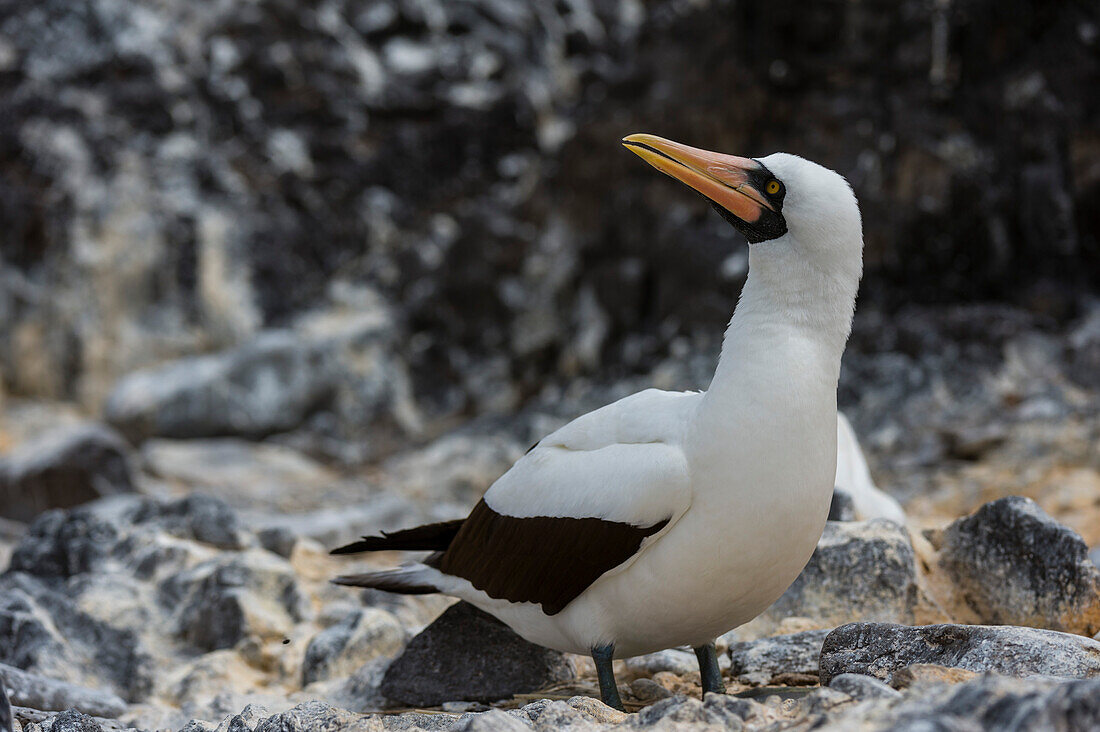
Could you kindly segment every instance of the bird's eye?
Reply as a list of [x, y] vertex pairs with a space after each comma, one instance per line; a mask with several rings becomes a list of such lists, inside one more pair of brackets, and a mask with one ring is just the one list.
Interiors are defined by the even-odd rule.
[[765, 189], [768, 194], [773, 195], [778, 193], [780, 189], [780, 183], [776, 180], [770, 180], [766, 185]]

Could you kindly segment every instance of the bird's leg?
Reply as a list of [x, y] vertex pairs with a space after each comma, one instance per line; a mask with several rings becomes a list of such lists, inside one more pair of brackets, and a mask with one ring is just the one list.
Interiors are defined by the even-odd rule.
[[701, 681], [704, 697], [707, 692], [725, 694], [725, 687], [719, 667], [715, 643], [711, 642], [693, 649], [697, 657], [700, 670]]
[[625, 710], [617, 688], [612, 665], [613, 661], [614, 644], [594, 647], [591, 652], [596, 668], [602, 701], [609, 706], [624, 712]]

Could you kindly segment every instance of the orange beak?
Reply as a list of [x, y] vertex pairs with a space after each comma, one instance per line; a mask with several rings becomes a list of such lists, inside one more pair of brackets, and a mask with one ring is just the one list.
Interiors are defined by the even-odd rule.
[[774, 213], [775, 209], [750, 181], [752, 172], [761, 170], [762, 166], [752, 159], [698, 149], [649, 134], [633, 134], [623, 139], [623, 145], [660, 171], [686, 184], [749, 225], [758, 221], [766, 210]]

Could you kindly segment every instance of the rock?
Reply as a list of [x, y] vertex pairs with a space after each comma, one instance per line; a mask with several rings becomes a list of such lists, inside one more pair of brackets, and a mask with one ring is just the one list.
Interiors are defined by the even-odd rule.
[[163, 367], [129, 374], [114, 387], [105, 407], [106, 419], [136, 442], [153, 436], [180, 438], [211, 437], [227, 435], [258, 437], [294, 428], [332, 396], [335, 387], [333, 369], [323, 350], [303, 342], [289, 332], [271, 332], [241, 346], [218, 354], [186, 358]]
[[921, 663], [964, 669], [980, 673], [991, 672], [1020, 677], [1041, 675], [1070, 678], [1089, 678], [1100, 675], [1100, 642], [1061, 632], [1009, 626], [934, 625], [913, 627], [882, 623], [852, 623], [838, 628], [825, 637], [820, 660], [820, 674], [823, 685], [842, 673], [861, 673], [884, 679], [906, 667]]
[[13, 552], [10, 569], [43, 577], [71, 577], [100, 569], [112, 558], [128, 562], [134, 570], [146, 575], [165, 570], [165, 565], [178, 566], [187, 552], [181, 547], [167, 547], [155, 540], [163, 532], [179, 538], [192, 540], [221, 548], [239, 548], [243, 539], [236, 514], [217, 498], [195, 494], [178, 500], [162, 502], [139, 496], [120, 496], [95, 502], [68, 512], [57, 510], [45, 513], [34, 522]]
[[972, 515], [958, 520], [946, 528], [937, 540], [940, 546], [939, 564], [955, 582], [955, 591], [980, 622], [1048, 628], [1092, 636], [1100, 630], [1100, 571], [1089, 559], [1087, 545], [1076, 533], [1051, 518], [1029, 498], [1009, 497], [985, 504]]
[[1003, 444], [1009, 436], [1005, 425], [996, 423], [973, 426], [955, 426], [944, 431], [948, 454], [952, 457], [963, 460], [978, 460], [987, 452]]
[[1003, 730], [1015, 732], [1045, 732], [1049, 730], [1092, 730], [1100, 716], [1100, 704], [1097, 700], [1100, 680], [1089, 680], [1062, 682], [1042, 679], [1020, 680], [991, 674], [977, 677], [970, 681], [954, 685], [936, 684], [915, 687], [895, 696], [864, 700], [861, 704], [846, 705], [810, 714], [799, 721], [798, 729], [856, 729], [884, 732], [896, 730], [946, 730], [962, 732], [980, 732], [984, 730]]
[[126, 703], [116, 695], [108, 691], [86, 688], [27, 672], [0, 662], [0, 687], [6, 687], [10, 693], [10, 698], [15, 704], [45, 711], [62, 711], [71, 708], [89, 715], [111, 718], [119, 717], [126, 709]]
[[895, 699], [901, 696], [900, 692], [876, 678], [867, 675], [854, 673], [841, 673], [830, 680], [829, 687], [840, 691], [859, 701], [874, 699]]
[[454, 700], [491, 701], [508, 698], [517, 693], [527, 693], [574, 677], [572, 665], [562, 654], [528, 643], [500, 622], [470, 605], [460, 602], [447, 610], [434, 622], [409, 642], [405, 652], [391, 664], [384, 677], [381, 689], [384, 696], [392, 701], [411, 706], [431, 706]]
[[491, 709], [486, 712], [470, 714], [464, 717], [451, 728], [452, 732], [528, 732], [530, 728], [510, 714], [498, 709]]
[[107, 686], [127, 700], [144, 698], [153, 687], [153, 660], [135, 629], [116, 627], [83, 611], [72, 597], [23, 572], [9, 572], [0, 576], [0, 663], [12, 665], [32, 673], [85, 686]]
[[941, 683], [954, 684], [964, 682], [972, 679], [978, 675], [976, 672], [961, 668], [951, 668], [934, 664], [918, 663], [907, 666], [892, 673], [888, 680], [889, 685], [896, 689], [905, 689], [916, 684]]
[[25, 572], [42, 577], [70, 577], [90, 570], [105, 560], [118, 538], [118, 532], [114, 525], [92, 510], [78, 510], [68, 513], [59, 509], [41, 514], [29, 528], [26, 535], [13, 552], [9, 570], [15, 572]]
[[285, 560], [264, 550], [255, 549], [203, 562], [166, 580], [158, 587], [159, 599], [164, 606], [177, 609], [175, 614], [176, 634], [199, 649], [208, 651], [231, 647], [251, 635], [268, 639], [284, 636], [295, 623], [307, 617], [310, 611], [308, 601], [299, 587], [293, 570]]
[[6, 687], [6, 677], [0, 673], [0, 732], [13, 732], [13, 714]]
[[295, 730], [329, 730], [354, 729], [360, 717], [350, 712], [336, 708], [319, 701], [310, 701], [298, 705], [285, 712], [271, 716], [259, 722], [254, 728], [254, 732], [291, 732]]
[[403, 647], [405, 638], [403, 628], [391, 614], [376, 608], [361, 608], [351, 613], [338, 623], [320, 632], [310, 640], [302, 666], [302, 682], [304, 686], [316, 681], [336, 676], [345, 676], [377, 657], [394, 655]]
[[667, 649], [665, 650], [629, 658], [622, 660], [626, 670], [630, 673], [642, 676], [650, 676], [662, 672], [669, 672], [681, 676], [698, 672], [698, 662], [693, 652], [679, 649]]
[[863, 618], [903, 622], [909, 622], [919, 594], [912, 545], [906, 530], [891, 521], [876, 519], [868, 522], [829, 522], [808, 564], [788, 590], [751, 627], [773, 630], [783, 618], [794, 617], [808, 618], [821, 626], [833, 626]]
[[771, 637], [758, 640], [732, 643], [729, 650], [731, 676], [741, 684], [765, 685], [781, 674], [796, 673], [817, 676], [819, 658], [823, 641], [830, 631], [826, 630], [813, 630], [794, 634]]
[[402, 494], [411, 498], [435, 501], [448, 500], [455, 501], [462, 505], [470, 505], [476, 502], [496, 479], [511, 467], [514, 462], [523, 455], [527, 446], [508, 433], [492, 435], [465, 434], [460, 432], [446, 435], [424, 448], [408, 451], [387, 460], [385, 464], [386, 484], [400, 489]]
[[23, 443], [14, 451], [0, 458], [0, 516], [27, 522], [48, 509], [73, 507], [103, 496], [134, 491], [129, 460], [129, 448], [117, 433], [103, 425], [83, 424], [57, 428], [37, 438]]
[[319, 506], [318, 497], [330, 492], [341, 481], [338, 474], [299, 452], [283, 445], [251, 442], [237, 438], [223, 438], [176, 440], [151, 438], [142, 445], [141, 456], [146, 470], [175, 489], [214, 495], [239, 509], [260, 510], [265, 507], [281, 513], [299, 513]]
[[54, 718], [48, 732], [103, 732], [102, 727], [90, 716], [73, 709], [61, 712]]
[[630, 683], [631, 693], [638, 699], [642, 701], [654, 701], [672, 696], [672, 692], [663, 686], [648, 678], [637, 678]]
[[310, 539], [331, 548], [353, 541], [364, 535], [373, 534], [379, 531], [390, 531], [429, 521], [424, 511], [420, 510], [413, 502], [401, 495], [391, 494], [379, 494], [359, 503], [351, 503], [300, 513], [276, 513], [252, 511], [243, 514], [245, 521], [261, 536], [271, 536], [270, 532], [281, 532], [289, 537]]
[[161, 502], [147, 500], [138, 505], [128, 520], [139, 526], [146, 524], [181, 538], [190, 539], [222, 549], [239, 549], [245, 545], [241, 524], [236, 513], [220, 498], [196, 493], [177, 500]]
[[744, 721], [740, 715], [745, 710], [747, 702], [731, 705], [727, 704], [724, 699], [719, 701], [724, 695], [709, 695], [706, 702], [690, 697], [681, 695], [664, 699], [639, 711], [631, 721], [631, 727], [643, 729], [654, 728], [660, 729], [681, 728], [708, 730], [720, 730], [724, 729], [738, 731], [744, 728]]
[[215, 732], [252, 732], [263, 719], [270, 716], [270, 712], [263, 706], [249, 704], [239, 714], [228, 717], [216, 728]]

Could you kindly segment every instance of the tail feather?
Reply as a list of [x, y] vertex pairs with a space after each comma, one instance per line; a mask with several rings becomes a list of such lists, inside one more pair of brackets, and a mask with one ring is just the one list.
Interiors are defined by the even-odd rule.
[[450, 521], [429, 524], [390, 533], [382, 532], [381, 536], [364, 537], [359, 541], [331, 550], [331, 554], [338, 555], [387, 550], [428, 551], [442, 551], [446, 550], [466, 519], [458, 519]]
[[430, 594], [440, 592], [439, 588], [425, 582], [415, 568], [400, 568], [352, 575], [345, 575], [334, 578], [332, 582], [340, 585], [371, 588], [394, 593], [410, 595]]

